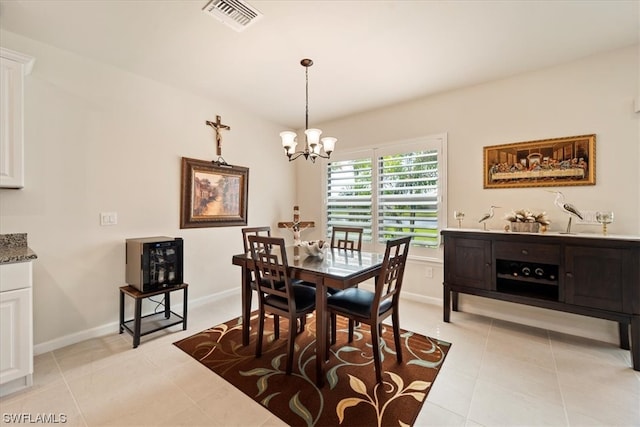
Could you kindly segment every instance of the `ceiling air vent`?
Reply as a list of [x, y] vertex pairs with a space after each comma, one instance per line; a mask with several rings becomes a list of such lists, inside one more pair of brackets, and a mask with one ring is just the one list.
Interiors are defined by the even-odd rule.
[[203, 9], [204, 12], [216, 18], [236, 31], [240, 32], [261, 18], [262, 14], [256, 9], [245, 2], [240, 0], [211, 0]]

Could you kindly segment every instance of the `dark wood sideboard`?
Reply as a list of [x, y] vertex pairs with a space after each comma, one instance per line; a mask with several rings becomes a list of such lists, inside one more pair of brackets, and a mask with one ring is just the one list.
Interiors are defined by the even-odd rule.
[[458, 311], [458, 294], [462, 293], [610, 320], [619, 323], [620, 347], [631, 351], [633, 369], [640, 371], [640, 238], [627, 237], [570, 235], [562, 234], [535, 234], [447, 229], [442, 231], [444, 250], [444, 322], [450, 322], [451, 310]]

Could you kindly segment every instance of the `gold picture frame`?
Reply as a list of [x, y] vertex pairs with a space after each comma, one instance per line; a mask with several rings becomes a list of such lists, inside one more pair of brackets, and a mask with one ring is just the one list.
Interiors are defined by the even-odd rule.
[[596, 134], [584, 135], [540, 140], [483, 147], [484, 153], [483, 172], [485, 189], [502, 188], [561, 186], [596, 185], [596, 159], [595, 150]]
[[248, 168], [239, 166], [221, 165], [213, 162], [182, 157], [181, 197], [181, 215], [180, 228], [239, 226], [247, 225], [248, 177]]

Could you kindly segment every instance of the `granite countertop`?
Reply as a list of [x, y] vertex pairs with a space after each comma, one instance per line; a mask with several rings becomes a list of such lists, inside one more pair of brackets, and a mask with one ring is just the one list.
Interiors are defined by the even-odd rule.
[[0, 264], [20, 262], [30, 261], [37, 258], [37, 256], [27, 245], [27, 233], [15, 233], [13, 234], [0, 234]]

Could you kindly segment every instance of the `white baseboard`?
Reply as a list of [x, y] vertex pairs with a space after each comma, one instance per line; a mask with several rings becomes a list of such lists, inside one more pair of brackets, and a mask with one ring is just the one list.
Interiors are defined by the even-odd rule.
[[[545, 329], [617, 344], [619, 341], [617, 324], [610, 321], [516, 304], [465, 295], [461, 295], [460, 311]], [[115, 321], [104, 325], [67, 335], [42, 343], [34, 345], [34, 354], [38, 355], [86, 340], [119, 332], [119, 322]], [[234, 288], [188, 301], [191, 309], [208, 303], [215, 300], [238, 294], [240, 290]], [[443, 302], [441, 298], [432, 297], [414, 293], [402, 292], [402, 298], [408, 300], [442, 307]], [[171, 306], [178, 311], [182, 308], [182, 304]], [[452, 313], [453, 318], [455, 322], [455, 313]]]
[[34, 356], [52, 351], [86, 340], [107, 335], [118, 332], [119, 322], [117, 321], [93, 328], [80, 331], [57, 338], [43, 343], [35, 344], [34, 347]]
[[[37, 355], [56, 350], [60, 348], [90, 339], [96, 338], [119, 332], [119, 321], [115, 321], [103, 325], [70, 334], [48, 341], [34, 345], [34, 354]], [[194, 299], [189, 301], [189, 307], [194, 308], [208, 303], [213, 300], [227, 297], [239, 293], [240, 289], [232, 289]], [[180, 304], [172, 304], [172, 308], [179, 311], [183, 310], [181, 302]]]
[[[615, 344], [619, 344], [618, 324], [612, 321], [531, 306], [467, 295], [460, 294], [459, 311], [474, 314], [543, 329]], [[452, 312], [452, 321], [455, 322], [455, 312]]]
[[426, 304], [435, 305], [442, 307], [443, 302], [442, 298], [437, 298], [403, 291], [401, 294], [401, 299], [404, 299], [413, 301]]
[[[461, 294], [460, 296], [459, 311], [534, 327], [615, 344], [619, 344], [618, 326], [616, 322], [607, 320], [535, 307]], [[443, 302], [442, 298], [430, 297], [418, 294], [402, 292], [402, 299], [409, 300], [442, 307]], [[451, 312], [452, 320], [455, 323], [455, 312]]]

